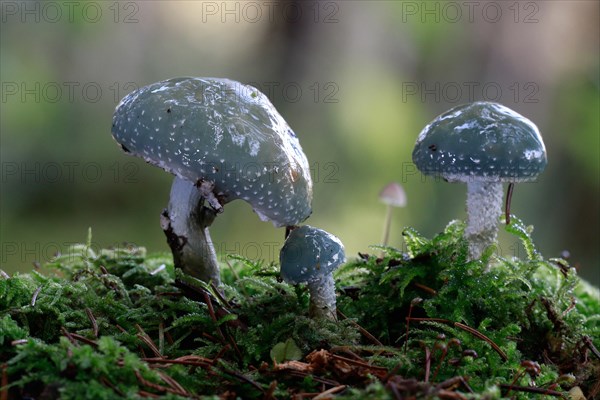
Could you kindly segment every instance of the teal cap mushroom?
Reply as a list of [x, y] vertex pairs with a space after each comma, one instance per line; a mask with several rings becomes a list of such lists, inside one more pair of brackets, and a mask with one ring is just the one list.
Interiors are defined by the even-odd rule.
[[306, 219], [311, 214], [312, 183], [308, 162], [294, 133], [266, 96], [255, 88], [229, 79], [188, 77], [170, 79], [143, 87], [131, 93], [121, 100], [114, 113], [112, 134], [124, 150], [200, 187], [203, 182], [211, 182], [202, 189], [213, 208], [219, 210], [222, 205], [235, 199], [248, 201], [261, 219], [270, 221], [277, 226], [294, 225]]
[[[276, 227], [296, 225], [311, 215], [312, 183], [308, 161], [295, 134], [265, 95], [255, 88], [229, 79], [184, 77], [154, 83], [134, 91], [122, 99], [114, 112], [112, 130], [113, 136], [125, 152], [138, 157], [175, 175], [170, 204], [178, 204], [183, 201], [195, 202], [187, 210], [196, 210], [194, 219], [206, 215], [210, 222], [174, 223], [170, 225], [208, 226], [214, 217], [202, 207], [219, 213], [228, 202], [238, 199], [248, 202], [262, 220], [272, 222]], [[169, 243], [185, 247], [185, 238], [177, 239], [181, 234], [175, 230]], [[163, 215], [163, 228], [169, 228], [169, 212]], [[183, 187], [192, 184], [199, 193]], [[206, 257], [199, 255], [198, 262]], [[190, 215], [178, 216], [188, 219]], [[203, 206], [206, 200], [210, 207]]]
[[323, 317], [331, 319], [336, 319], [336, 300], [333, 273], [338, 267], [346, 261], [344, 247], [339, 238], [323, 230], [306, 225], [292, 229], [280, 252], [281, 277], [290, 284], [306, 283], [310, 293], [310, 315], [317, 318]]
[[475, 176], [477, 180], [499, 182], [520, 182], [534, 179], [545, 169], [547, 162], [545, 147], [538, 129], [532, 121], [501, 104], [488, 102], [476, 102], [453, 108], [437, 117], [421, 131], [413, 151], [413, 161], [422, 172], [429, 175], [438, 175], [449, 181], [457, 181], [466, 182]]
[[476, 102], [455, 107], [437, 117], [420, 132], [412, 154], [413, 161], [419, 170], [427, 175], [439, 176], [450, 182], [460, 182], [467, 183], [467, 204], [468, 220], [465, 235], [470, 245], [470, 258], [475, 259], [480, 257], [484, 249], [496, 239], [497, 229], [497, 221], [501, 214], [502, 194], [502, 182], [512, 183], [534, 180], [545, 168], [547, 164], [546, 150], [540, 132], [533, 122], [505, 106], [491, 102]]

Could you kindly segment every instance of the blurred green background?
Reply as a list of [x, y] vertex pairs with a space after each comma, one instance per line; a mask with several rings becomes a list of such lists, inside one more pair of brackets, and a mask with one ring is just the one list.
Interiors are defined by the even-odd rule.
[[[118, 100], [137, 87], [175, 76], [225, 77], [252, 84], [267, 94], [298, 136], [314, 171], [314, 211], [307, 223], [327, 230], [342, 238], [351, 257], [380, 241], [385, 208], [378, 200], [378, 191], [390, 181], [399, 181], [407, 191], [408, 207], [394, 211], [390, 245], [403, 248], [401, 228], [410, 225], [429, 237], [442, 230], [452, 218], [465, 218], [466, 187], [422, 178], [411, 163], [411, 151], [419, 131], [438, 114], [455, 105], [476, 100], [498, 101], [531, 119], [540, 127], [548, 152], [549, 166], [537, 182], [516, 185], [511, 211], [535, 227], [534, 239], [546, 258], [560, 256], [566, 250], [582, 276], [600, 285], [599, 196], [600, 111], [599, 92], [599, 3], [591, 1], [514, 2], [360, 1], [253, 1], [233, 2], [189, 1], [61, 2], [1, 1], [1, 51], [1, 268], [9, 272], [30, 270], [34, 261], [44, 262], [73, 243], [85, 241], [88, 227], [92, 227], [94, 248], [134, 243], [155, 251], [169, 251], [159, 224], [159, 212], [166, 206], [172, 176], [123, 153], [110, 136], [111, 117]], [[276, 260], [284, 232], [260, 221], [247, 204], [239, 201], [229, 204], [210, 230], [220, 254], [238, 253], [253, 259]], [[519, 244], [501, 231], [502, 255], [525, 255]]]

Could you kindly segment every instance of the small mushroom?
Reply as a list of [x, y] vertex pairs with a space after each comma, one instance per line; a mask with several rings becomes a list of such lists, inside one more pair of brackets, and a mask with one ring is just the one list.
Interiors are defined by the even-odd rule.
[[280, 252], [281, 277], [287, 282], [293, 284], [306, 283], [310, 293], [310, 301], [309, 316], [316, 318], [324, 318], [336, 320], [336, 297], [333, 273], [345, 260], [344, 246], [339, 238], [323, 230], [305, 225], [292, 230], [288, 236]]
[[462, 182], [467, 184], [467, 212], [468, 216], [465, 236], [469, 243], [469, 255], [471, 260], [480, 258], [484, 250], [496, 240], [498, 219], [502, 213], [503, 182], [513, 183], [534, 180], [545, 168], [547, 163], [546, 150], [541, 136], [535, 124], [523, 116], [500, 104], [488, 102], [477, 102], [455, 107], [436, 118], [424, 128], [418, 137], [412, 155], [413, 161], [421, 172], [427, 175], [440, 176], [449, 182]]
[[175, 175], [168, 208], [162, 213], [161, 224], [173, 253], [176, 266], [205, 281], [219, 282], [219, 270], [214, 249], [208, 230], [217, 214], [223, 211], [223, 206], [236, 198], [248, 202], [263, 221], [271, 221], [276, 227], [297, 225], [311, 214], [312, 186], [309, 165], [296, 136], [265, 95], [253, 87], [229, 79], [184, 77], [157, 82], [134, 91], [121, 100], [113, 116], [112, 134], [123, 150]]
[[379, 198], [382, 203], [386, 204], [387, 208], [386, 213], [384, 229], [382, 237], [382, 246], [387, 246], [391, 223], [393, 207], [406, 207], [406, 195], [402, 186], [395, 182], [391, 182], [383, 188], [379, 195]]

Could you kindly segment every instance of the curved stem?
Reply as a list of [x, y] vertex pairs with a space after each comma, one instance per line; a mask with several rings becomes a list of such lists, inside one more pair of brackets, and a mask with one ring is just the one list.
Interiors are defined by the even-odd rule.
[[332, 320], [336, 320], [336, 302], [335, 285], [333, 276], [331, 273], [309, 281], [307, 284], [310, 294], [310, 298], [309, 315], [313, 318], [326, 318]]
[[391, 224], [392, 216], [392, 205], [387, 205], [385, 220], [384, 225], [384, 229], [382, 237], [381, 244], [384, 248], [388, 243]]
[[498, 228], [498, 220], [502, 213], [502, 207], [503, 191], [501, 182], [480, 182], [475, 180], [467, 182], [467, 226], [465, 230], [465, 237], [469, 243], [469, 258], [471, 260], [480, 258], [484, 250], [496, 240]]
[[205, 199], [200, 190], [192, 183], [186, 180], [176, 177], [173, 182], [170, 194], [168, 209], [164, 210], [161, 216], [161, 226], [167, 237], [167, 241], [173, 253], [175, 267], [181, 268], [184, 272], [206, 282], [212, 281], [216, 286], [220, 285], [220, 274], [215, 250], [208, 229], [216, 217], [216, 213], [213, 209], [204, 206]]
[[512, 197], [514, 186], [514, 182], [510, 182], [508, 186], [505, 204], [505, 219], [506, 225], [510, 225], [510, 208]]

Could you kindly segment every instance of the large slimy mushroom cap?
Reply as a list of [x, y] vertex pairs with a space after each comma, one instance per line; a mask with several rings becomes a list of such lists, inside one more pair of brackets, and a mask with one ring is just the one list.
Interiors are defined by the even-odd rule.
[[261, 219], [271, 221], [276, 226], [294, 225], [304, 220], [311, 214], [312, 184], [308, 162], [294, 133], [266, 96], [254, 87], [227, 79], [183, 77], [166, 80], [143, 87], [129, 94], [121, 100], [114, 113], [112, 131], [114, 137], [124, 150], [179, 177], [193, 182], [218, 200], [217, 206], [236, 199], [242, 199], [248, 202]]
[[450, 181], [459, 181], [466, 182], [473, 179], [492, 182], [514, 182], [532, 180], [545, 169], [547, 162], [545, 147], [538, 129], [535, 124], [526, 118], [501, 104], [488, 102], [477, 102], [455, 107], [436, 118], [424, 128], [418, 137], [412, 155], [413, 161], [423, 174], [440, 176]]
[[281, 277], [288, 283], [295, 284], [309, 282], [320, 278], [331, 273], [345, 262], [345, 254], [344, 247], [339, 238], [323, 230], [305, 225], [291, 231], [284, 244], [280, 252]]

